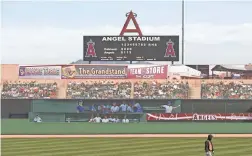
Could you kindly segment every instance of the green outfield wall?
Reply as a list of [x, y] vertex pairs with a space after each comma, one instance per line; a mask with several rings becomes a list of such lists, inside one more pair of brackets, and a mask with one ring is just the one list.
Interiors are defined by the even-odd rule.
[[115, 124], [89, 123], [85, 122], [73, 123], [61, 123], [57, 122], [53, 123], [34, 123], [24, 119], [2, 119], [1, 122], [2, 129], [2, 134], [136, 134], [157, 133], [161, 134], [168, 133], [180, 134], [191, 133], [211, 133], [215, 134], [220, 133], [247, 133], [252, 134], [252, 123], [192, 123], [185, 123], [181, 122], [177, 123], [170, 123], [172, 122], [166, 123], [140, 123], [120, 124], [122, 123]]
[[[1, 120], [2, 122], [1, 126], [2, 134], [122, 134], [126, 133], [130, 134], [149, 133], [181, 133], [179, 134], [188, 133], [252, 133], [252, 122], [241, 122], [229, 123], [224, 121], [219, 123], [205, 122], [181, 122], [149, 123], [145, 122], [125, 124], [100, 124], [84, 122], [74, 122], [68, 123], [64, 120], [70, 115], [70, 117], [79, 119], [80, 115], [76, 115], [76, 108], [78, 100], [67, 99], [47, 100], [19, 100], [16, 99], [12, 100], [1, 100], [2, 114], [2, 118], [7, 118]], [[229, 113], [227, 112], [239, 113], [252, 112], [252, 100], [172, 100], [175, 106], [182, 104], [180, 109], [175, 109], [175, 113], [185, 112], [186, 113]], [[167, 100], [153, 100], [147, 99], [145, 100], [136, 100], [141, 104], [144, 109], [144, 113], [159, 112], [164, 112], [164, 109], [160, 109], [160, 105], [167, 103]], [[29, 114], [31, 120], [36, 114], [39, 114], [45, 122], [41, 123], [35, 123], [31, 122], [27, 119], [6, 119], [10, 118], [10, 114]], [[87, 108], [92, 104], [108, 104], [116, 100], [85, 100], [83, 105]], [[81, 118], [89, 118], [91, 114], [82, 114], [89, 116], [85, 117], [81, 116]], [[140, 118], [144, 121], [143, 119], [146, 119], [143, 114]]]

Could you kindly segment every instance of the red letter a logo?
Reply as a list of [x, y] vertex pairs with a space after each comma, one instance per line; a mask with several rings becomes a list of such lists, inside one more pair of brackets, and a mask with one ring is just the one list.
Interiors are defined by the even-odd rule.
[[88, 47], [86, 53], [86, 57], [91, 57], [89, 56], [96, 57], [96, 54], [94, 46], [96, 44], [90, 39], [91, 40], [87, 43]]
[[164, 57], [176, 57], [176, 55], [173, 47], [174, 43], [170, 40], [165, 44], [167, 45], [166, 52]]

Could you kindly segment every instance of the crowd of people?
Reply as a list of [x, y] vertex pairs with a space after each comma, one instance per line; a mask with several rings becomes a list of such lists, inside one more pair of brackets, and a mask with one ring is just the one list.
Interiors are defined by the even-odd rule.
[[[67, 89], [67, 98], [71, 98], [100, 99], [128, 99], [132, 97], [130, 93], [134, 93], [132, 98], [139, 99], [187, 99], [189, 92], [189, 85], [187, 82], [179, 81], [167, 81], [163, 82], [153, 81], [141, 81], [133, 83], [129, 81], [119, 82], [114, 83], [113, 81], [91, 81], [87, 82], [69, 82]], [[132, 87], [133, 84], [133, 89]]]
[[245, 84], [241, 81], [226, 82], [224, 81], [220, 81], [216, 82], [211, 82], [213, 83], [206, 82], [202, 82], [201, 87], [201, 98], [206, 99], [252, 99], [252, 84]]
[[[126, 114], [141, 114], [143, 113], [143, 109], [140, 104], [134, 101], [129, 102], [131, 103], [126, 103], [125, 101], [121, 102], [116, 102], [105, 104], [97, 104], [89, 105], [88, 108], [86, 107], [85, 106], [84, 100], [80, 100], [80, 102], [79, 100], [76, 109], [78, 114], [79, 113], [83, 113], [88, 112], [92, 114], [90, 120], [89, 118], [89, 122], [102, 123], [121, 123], [119, 122], [125, 123], [129, 123], [129, 119], [126, 118]], [[136, 115], [135, 118], [131, 119], [133, 121], [131, 122], [139, 121], [139, 118], [136, 118]], [[68, 121], [69, 123], [71, 119], [69, 117]]]
[[134, 83], [134, 98], [139, 99], [188, 99], [189, 91], [189, 85], [187, 82], [179, 81], [166, 81], [162, 82], [154, 81], [140, 81]]
[[123, 119], [119, 119], [118, 116], [112, 116], [112, 115], [108, 117], [106, 115], [102, 118], [98, 115], [94, 117], [91, 117], [89, 121], [89, 122], [98, 123], [129, 123], [129, 118], [128, 120], [126, 116], [125, 115]]
[[3, 99], [46, 99], [57, 98], [57, 92], [58, 90], [57, 83], [39, 83], [35, 81], [21, 82], [11, 82], [5, 81], [3, 84], [2, 88], [2, 92], [1, 97]]
[[67, 86], [67, 98], [74, 99], [78, 98], [91, 99], [129, 99], [131, 96], [131, 89], [132, 83], [128, 81], [119, 82], [109, 81], [105, 81], [107, 80], [103, 81], [95, 81], [75, 82], [69, 82]]
[[[132, 99], [130, 98], [137, 99], [189, 99], [189, 86], [188, 82], [176, 80], [164, 81], [153, 80], [139, 81], [132, 82], [127, 80], [125, 81], [118, 81], [108, 80], [100, 81], [95, 80], [91, 81], [83, 81], [79, 82], [77, 81], [69, 82], [64, 90], [65, 90], [67, 99]], [[19, 82], [4, 81], [2, 87], [2, 99], [51, 99], [58, 98], [59, 89], [64, 89], [58, 87], [56, 82], [52, 83], [40, 83], [36, 81], [17, 81]], [[220, 81], [201, 81], [201, 99], [252, 99], [252, 84], [247, 84], [240, 81]]]
[[143, 112], [143, 110], [140, 104], [138, 103], [128, 103], [124, 102], [119, 104], [119, 103], [114, 102], [113, 104], [109, 104], [95, 105], [90, 106], [89, 111], [96, 112], [96, 113], [109, 114], [118, 113], [120, 112], [139, 113]]

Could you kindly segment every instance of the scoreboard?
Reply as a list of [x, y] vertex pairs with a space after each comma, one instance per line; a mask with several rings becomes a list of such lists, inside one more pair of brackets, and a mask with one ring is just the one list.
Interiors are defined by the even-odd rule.
[[83, 60], [86, 61], [179, 61], [179, 36], [83, 36]]

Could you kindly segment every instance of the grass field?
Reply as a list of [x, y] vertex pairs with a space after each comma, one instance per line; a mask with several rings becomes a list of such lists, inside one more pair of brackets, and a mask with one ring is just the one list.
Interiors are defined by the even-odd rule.
[[[18, 138], [2, 138], [2, 155], [5, 156], [204, 156], [204, 138]], [[214, 138], [215, 152], [215, 156], [252, 156], [252, 145], [251, 138]]]
[[27, 134], [38, 135], [43, 134], [50, 135], [65, 134], [72, 135], [80, 134], [78, 135], [87, 134], [186, 134], [190, 133], [199, 134], [211, 133], [218, 134], [222, 133], [225, 134], [235, 134], [235, 133], [239, 134], [243, 133], [252, 134], [252, 123], [240, 123], [236, 122], [232, 123], [216, 123], [202, 122], [198, 123], [186, 122], [181, 122], [151, 123], [141, 122], [143, 123], [118, 124], [103, 124], [80, 122], [76, 123], [76, 122], [71, 123], [59, 122], [50, 122], [38, 123], [28, 122], [28, 120], [18, 119], [4, 119], [0, 121], [2, 126], [1, 130], [2, 134], [6, 135], [10, 134], [11, 135], [22, 135]]

